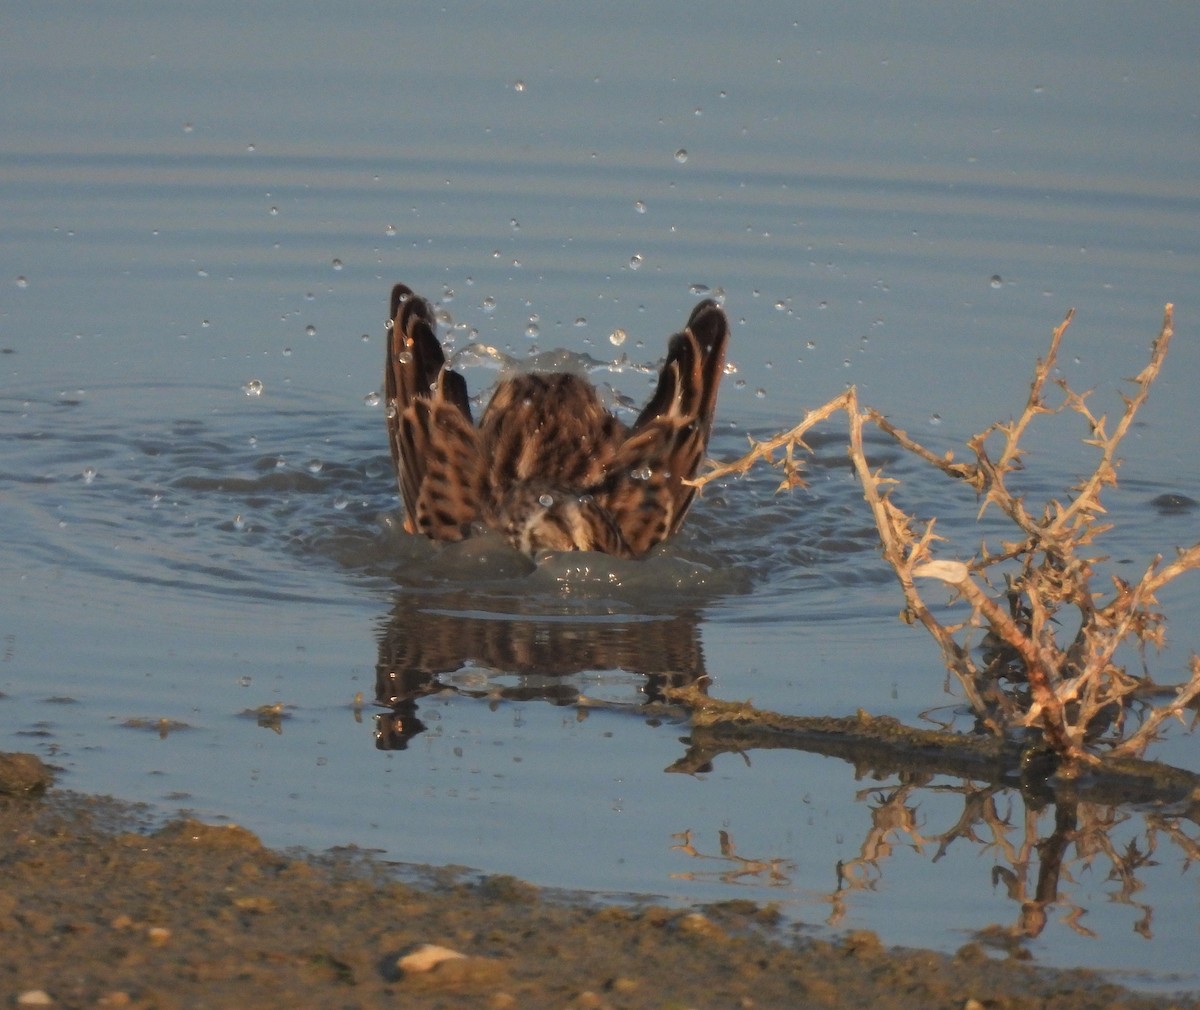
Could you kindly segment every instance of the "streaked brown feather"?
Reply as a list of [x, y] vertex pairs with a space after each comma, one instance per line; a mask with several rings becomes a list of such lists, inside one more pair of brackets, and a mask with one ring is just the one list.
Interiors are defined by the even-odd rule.
[[458, 540], [465, 536], [479, 513], [484, 479], [477, 430], [473, 427], [465, 382], [459, 374], [445, 368], [445, 356], [433, 330], [431, 312], [427, 303], [400, 284], [392, 292], [393, 324], [388, 333], [388, 355], [385, 384], [391, 450], [405, 504], [409, 532], [421, 532], [436, 540]]
[[672, 337], [654, 395], [629, 429], [605, 408], [592, 385], [581, 377], [565, 373], [530, 373], [503, 379], [475, 429], [464, 379], [448, 368], [435, 332], [432, 309], [406, 286], [396, 284], [391, 297], [392, 316], [385, 381], [391, 449], [408, 518], [405, 527], [438, 540], [459, 540], [477, 521], [497, 530], [523, 551], [586, 549], [639, 558], [678, 529], [694, 498], [694, 489], [683, 484], [700, 466], [711, 430], [728, 337], [728, 323], [717, 303], [706, 300], [695, 308], [684, 331]]
[[677, 531], [694, 499], [695, 489], [682, 483], [697, 473], [710, 437], [720, 379], [723, 373], [728, 333], [726, 316], [714, 301], [704, 301], [695, 308], [684, 331], [672, 337], [656, 390], [620, 448], [618, 461], [598, 499], [609, 512], [635, 555], [641, 555]]

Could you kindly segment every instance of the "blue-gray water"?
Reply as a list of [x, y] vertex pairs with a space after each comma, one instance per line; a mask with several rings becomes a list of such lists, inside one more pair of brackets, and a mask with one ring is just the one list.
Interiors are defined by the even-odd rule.
[[[1048, 10], [899, 5], [862, 14], [839, 5], [563, 7], [450, 4], [403, 15], [381, 3], [298, 12], [285, 5], [86, 8], [50, 3], [8, 12], [0, 45], [0, 431], [2, 625], [0, 747], [35, 750], [65, 768], [64, 785], [237, 820], [277, 845], [361, 845], [403, 862], [456, 863], [563, 887], [702, 900], [735, 896], [778, 901], [797, 922], [878, 929], [886, 941], [953, 949], [987, 926], [1011, 927], [1020, 917], [1020, 866], [1031, 891], [1038, 858], [1021, 850], [1054, 826], [1012, 796], [938, 856], [967, 802], [957, 780], [860, 782], [850, 764], [797, 752], [757, 751], [695, 775], [663, 773], [685, 754], [684, 727], [637, 717], [649, 684], [638, 670], [667, 642], [673, 669], [709, 675], [711, 694], [797, 714], [889, 713], [915, 725], [954, 709], [933, 642], [895, 619], [902, 602], [880, 559], [834, 423], [821, 430], [809, 489], [778, 497], [767, 471], [705, 492], [680, 540], [644, 566], [497, 574], [464, 552], [441, 558], [400, 536], [378, 395], [387, 289], [402, 279], [445, 308], [456, 350], [476, 340], [517, 356], [559, 348], [613, 364], [595, 376], [638, 401], [669, 335], [705, 289], [721, 291], [735, 329], [712, 455], [727, 458], [855, 383], [862, 398], [941, 451], [1019, 409], [1052, 327], [1075, 305], [1061, 370], [1115, 416], [1119, 380], [1140, 370], [1167, 301], [1177, 303], [1177, 333], [1166, 369], [1125, 448], [1109, 552], [1123, 574], [1200, 537], [1200, 512], [1155, 510], [1159, 494], [1200, 497], [1193, 396], [1200, 377], [1197, 8], [1064, 4]], [[1080, 837], [1043, 933], [1027, 945], [1040, 963], [1116, 967], [1157, 985], [1177, 971], [1193, 986], [1200, 895], [1182, 848], [1162, 832], [1135, 891], [1108, 877], [1112, 862]], [[469, 645], [416, 710], [423, 728], [402, 751], [376, 749], [373, 700], [381, 642]], [[1035, 429], [1030, 488], [1059, 495], [1088, 464], [1080, 423], [1061, 417]], [[1149, 660], [1158, 679], [1175, 680], [1198, 641], [1196, 577], [1164, 591], [1170, 648]], [[916, 501], [949, 529], [967, 530], [976, 504], [930, 478]], [[562, 670], [531, 670], [521, 657], [552, 637], [593, 646], [590, 666], [564, 645]], [[1174, 730], [1152, 755], [1200, 771], [1195, 739]], [[1122, 810], [1110, 844], [1148, 843], [1143, 811]], [[721, 855], [720, 831], [759, 868], [686, 854], [681, 833], [701, 855]], [[278, 703], [287, 718], [265, 727], [244, 712]], [[917, 467], [879, 446], [880, 459], [915, 481]], [[839, 860], [862, 886], [837, 892]]]

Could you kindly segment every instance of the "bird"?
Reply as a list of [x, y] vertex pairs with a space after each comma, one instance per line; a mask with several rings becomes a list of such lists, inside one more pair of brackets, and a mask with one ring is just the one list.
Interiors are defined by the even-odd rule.
[[729, 335], [728, 318], [716, 301], [707, 298], [696, 305], [682, 330], [671, 337], [653, 394], [634, 422], [628, 426], [606, 408], [592, 383], [569, 372], [523, 372], [502, 377], [476, 426], [464, 377], [447, 365], [430, 304], [402, 283], [391, 290], [385, 376], [385, 403], [390, 450], [405, 510], [404, 530], [440, 542], [462, 541], [482, 527], [496, 531], [518, 551], [535, 558], [548, 551], [593, 551], [627, 559], [640, 559], [678, 530], [697, 492], [688, 482], [702, 465], [710, 436]]

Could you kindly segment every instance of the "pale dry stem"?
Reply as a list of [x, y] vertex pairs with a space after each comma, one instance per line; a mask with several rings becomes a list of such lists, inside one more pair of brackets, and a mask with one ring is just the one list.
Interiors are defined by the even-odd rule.
[[[966, 442], [972, 458], [965, 461], [933, 453], [873, 409], [860, 407], [854, 387], [812, 411], [791, 430], [752, 444], [749, 453], [694, 480], [697, 486], [746, 471], [762, 459], [785, 470], [779, 490], [802, 485], [795, 450], [807, 450], [802, 438], [812, 427], [841, 410], [848, 414], [848, 452], [880, 537], [883, 557], [894, 570], [905, 599], [905, 620], [921, 623], [939, 644], [947, 668], [955, 674], [976, 714], [993, 732], [1003, 735], [1019, 727], [1040, 726], [1047, 744], [1069, 763], [1093, 764], [1100, 759], [1093, 740], [1102, 739], [1113, 755], [1141, 754], [1166, 718], [1178, 717], [1200, 697], [1200, 660], [1193, 659], [1190, 678], [1168, 703], [1141, 713], [1137, 729], [1127, 733], [1124, 718], [1135, 692], [1145, 684], [1114, 663], [1115, 652], [1123, 642], [1161, 646], [1163, 617], [1155, 611], [1157, 590], [1181, 574], [1200, 568], [1200, 543], [1180, 551], [1169, 565], [1156, 558], [1135, 585], [1113, 578], [1113, 595], [1104, 603], [1091, 586], [1094, 558], [1083, 551], [1111, 527], [1101, 523], [1101, 490], [1116, 483], [1117, 453], [1162, 366], [1173, 331], [1173, 306], [1167, 305], [1159, 333], [1110, 436], [1106, 418], [1092, 413], [1085, 394], [1077, 394], [1061, 379], [1053, 379], [1064, 399], [1056, 406], [1048, 405], [1046, 393], [1073, 310], [1053, 332], [1046, 356], [1038, 361], [1024, 407], [1016, 419], [992, 425]], [[966, 562], [937, 560], [934, 555], [936, 518], [921, 523], [892, 500], [898, 482], [867, 464], [862, 429], [869, 421], [922, 461], [974, 490], [980, 501], [980, 516], [993, 505], [1019, 529], [1018, 538], [993, 554], [984, 546]], [[1049, 500], [1036, 515], [1006, 482], [1021, 466], [1024, 440], [1035, 418], [1065, 411], [1083, 416], [1090, 434], [1083, 443], [1100, 450], [1088, 476], [1072, 488], [1068, 504]], [[930, 612], [914, 580], [931, 577], [949, 585], [971, 608], [970, 620], [946, 626]], [[987, 626], [1003, 662], [992, 659], [981, 669], [962, 633], [975, 626]], [[1079, 626], [1071, 641], [1060, 647], [1056, 637], [1074, 623], [1059, 616], [1064, 606], [1077, 611]], [[1019, 667], [1022, 688], [1000, 689], [998, 674]], [[990, 571], [1002, 572], [1006, 590], [997, 599], [990, 588]], [[1002, 439], [994, 459], [987, 446], [995, 436]], [[996, 568], [1016, 562], [1017, 572]]]

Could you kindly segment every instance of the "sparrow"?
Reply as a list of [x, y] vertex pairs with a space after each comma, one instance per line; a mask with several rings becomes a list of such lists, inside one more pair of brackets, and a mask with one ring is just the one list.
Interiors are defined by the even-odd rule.
[[607, 410], [592, 383], [572, 373], [527, 372], [502, 377], [476, 426], [464, 377], [448, 367], [430, 304], [400, 283], [391, 292], [385, 376], [385, 402], [390, 448], [406, 513], [405, 530], [440, 542], [460, 541], [482, 526], [498, 532], [518, 550], [533, 557], [545, 551], [597, 551], [623, 558], [641, 558], [679, 529], [697, 490], [685, 482], [695, 476], [706, 454], [730, 330], [724, 311], [710, 298], [697, 304], [682, 331], [671, 337], [653, 395], [631, 426]]

